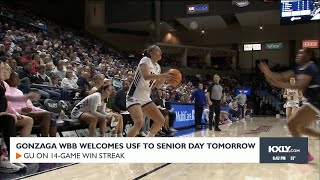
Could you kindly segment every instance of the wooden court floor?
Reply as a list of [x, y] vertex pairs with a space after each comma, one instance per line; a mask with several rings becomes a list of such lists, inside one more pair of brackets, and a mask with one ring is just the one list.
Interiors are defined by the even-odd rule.
[[[209, 179], [222, 180], [320, 180], [319, 172], [320, 170], [319, 164], [320, 162], [319, 139], [313, 138], [309, 138], [309, 150], [315, 158], [311, 163], [307, 164], [168, 164], [82, 164], [78, 164], [55, 170], [30, 177], [25, 179], [36, 180], [68, 180], [72, 179], [79, 180], [127, 180], [131, 179], [166, 180], [195, 180]], [[287, 137], [288, 135], [285, 123], [285, 119], [277, 119], [272, 117], [264, 118], [251, 118], [243, 122], [234, 122], [233, 124], [221, 126], [222, 132], [217, 132], [205, 130], [189, 133], [185, 137]], [[320, 130], [320, 124], [315, 123], [311, 126], [315, 129]]]

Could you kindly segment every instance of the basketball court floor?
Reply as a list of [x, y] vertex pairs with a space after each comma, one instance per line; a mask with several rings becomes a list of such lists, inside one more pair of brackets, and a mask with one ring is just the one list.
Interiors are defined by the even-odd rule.
[[[60, 167], [18, 178], [16, 179], [45, 180], [67, 180], [71, 179], [98, 180], [126, 180], [133, 179], [172, 180], [182, 179], [184, 180], [205, 179], [228, 180], [320, 180], [319, 173], [320, 169], [319, 165], [320, 161], [320, 141], [316, 138], [309, 138], [309, 150], [315, 158], [311, 163], [307, 164], [173, 164], [169, 163], [165, 164], [77, 164], [67, 165]], [[285, 123], [285, 119], [277, 119], [274, 117], [255, 117], [242, 122], [235, 122], [231, 124], [221, 126], [222, 132], [209, 131], [206, 129], [199, 131], [186, 131], [179, 137], [288, 137], [288, 132]], [[320, 124], [315, 123], [311, 126], [315, 129], [320, 130]], [[196, 154], [190, 154], [190, 156], [196, 156]]]

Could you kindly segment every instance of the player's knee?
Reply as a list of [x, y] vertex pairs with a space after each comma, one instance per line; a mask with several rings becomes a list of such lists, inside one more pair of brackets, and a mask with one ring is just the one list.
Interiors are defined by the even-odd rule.
[[295, 120], [294, 122], [292, 118], [287, 124], [289, 129], [293, 129], [298, 127], [297, 126], [295, 122]]
[[161, 118], [160, 116], [157, 120], [158, 123], [162, 125], [165, 123], [165, 119], [163, 115]]
[[138, 121], [134, 121], [134, 126], [140, 128], [143, 126], [143, 121], [139, 120]]

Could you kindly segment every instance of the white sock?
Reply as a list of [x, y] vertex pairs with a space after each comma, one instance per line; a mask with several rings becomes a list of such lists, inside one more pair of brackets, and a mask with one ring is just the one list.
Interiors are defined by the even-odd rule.
[[147, 136], [148, 137], [155, 137], [155, 134], [153, 134], [149, 132]]
[[123, 137], [122, 133], [118, 133], [120, 134], [117, 134], [117, 137]]
[[111, 137], [117, 137], [117, 134], [112, 134]]

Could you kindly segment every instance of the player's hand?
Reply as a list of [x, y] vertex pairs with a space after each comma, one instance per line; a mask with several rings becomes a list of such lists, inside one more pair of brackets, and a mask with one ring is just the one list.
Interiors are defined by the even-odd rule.
[[175, 80], [176, 79], [175, 76], [169, 73], [165, 73], [163, 74], [162, 75], [162, 79], [169, 81], [170, 80]]
[[208, 101], [208, 106], [211, 106], [212, 104], [212, 102], [210, 101]]

